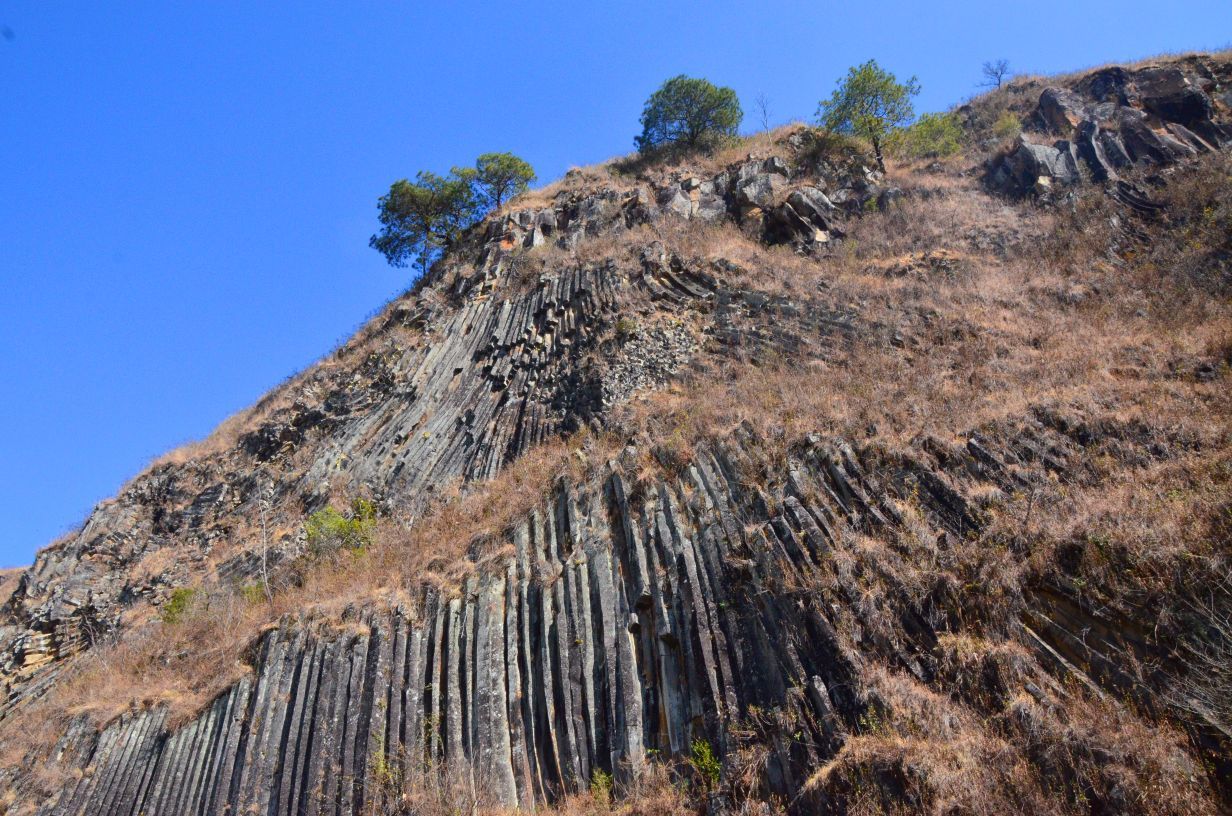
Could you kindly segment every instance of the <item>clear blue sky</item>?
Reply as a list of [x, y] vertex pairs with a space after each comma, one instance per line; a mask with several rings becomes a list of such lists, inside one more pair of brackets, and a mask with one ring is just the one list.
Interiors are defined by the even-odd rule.
[[512, 150], [531, 161], [544, 180], [631, 149], [643, 100], [664, 79], [683, 72], [736, 88], [748, 110], [757, 93], [768, 95], [775, 121], [808, 117], [849, 65], [874, 57], [899, 75], [917, 74], [923, 86], [920, 109], [942, 109], [974, 92], [982, 60], [1004, 57], [1019, 71], [1053, 72], [1167, 51], [1223, 46], [1232, 34], [1230, 2], [1002, 3], [639, 2], [604, 3], [324, 2], [31, 2], [0, 3], [0, 378], [0, 566], [23, 564], [163, 450], [196, 438], [326, 351], [408, 283], [408, 271], [390, 269], [366, 244], [375, 224], [375, 201], [392, 180], [425, 169], [444, 171], [489, 150]]

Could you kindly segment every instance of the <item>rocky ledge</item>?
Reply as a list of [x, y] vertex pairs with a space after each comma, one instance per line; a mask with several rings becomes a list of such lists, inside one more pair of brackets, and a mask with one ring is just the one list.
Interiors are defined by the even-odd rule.
[[[1132, 167], [1163, 166], [1223, 148], [1232, 141], [1232, 127], [1227, 123], [1232, 107], [1232, 80], [1223, 64], [1196, 58], [1178, 64], [1131, 69], [1112, 67], [1089, 73], [1071, 87], [1048, 87], [1040, 94], [1037, 108], [1024, 124], [1031, 130], [1063, 137], [1051, 144], [1038, 143], [1023, 133], [1011, 149], [991, 163], [986, 176], [989, 187], [1006, 194], [1051, 196], [1062, 188], [1082, 181], [1119, 182], [1119, 172]], [[1119, 193], [1142, 207], [1141, 195], [1122, 184]]]
[[[448, 769], [486, 804], [531, 807], [587, 787], [598, 773], [628, 784], [651, 757], [685, 756], [702, 740], [735, 776], [744, 749], [759, 743], [766, 750], [755, 796], [793, 802], [796, 813], [814, 813], [836, 794], [809, 778], [873, 718], [889, 716], [894, 705], [864, 679], [870, 662], [887, 663], [923, 686], [948, 682], [942, 639], [966, 614], [962, 587], [941, 581], [921, 597], [907, 590], [905, 573], [923, 552], [861, 552], [860, 537], [896, 540], [908, 496], [925, 514], [911, 536], [939, 547], [979, 530], [982, 511], [965, 496], [990, 489], [1013, 491], [1069, 470], [1093, 440], [1079, 424], [1043, 413], [1023, 425], [1010, 450], [974, 434], [961, 448], [925, 440], [910, 457], [855, 450], [843, 440], [809, 439], [776, 471], [763, 443], [748, 428], [690, 462], [678, 478], [638, 488], [618, 461], [593, 485], [560, 486], [552, 503], [532, 513], [511, 535], [512, 557], [484, 567], [453, 595], [426, 589], [414, 603], [393, 608], [353, 608], [341, 621], [287, 620], [253, 648], [253, 672], [186, 724], [169, 728], [163, 708], [135, 709], [97, 733], [83, 721], [67, 733], [54, 753], [63, 777], [79, 779], [39, 811], [48, 814], [358, 813], [397, 799], [401, 787]], [[1003, 624], [1033, 648], [1013, 663], [990, 662], [970, 686], [953, 690], [966, 702], [992, 711], [1020, 696], [1036, 702], [1021, 710], [1022, 726], [1047, 742], [1072, 695], [1101, 686], [1151, 702], [1159, 690], [1129, 677], [1131, 663], [1163, 648], [1145, 631], [1121, 627], [1062, 587]]]

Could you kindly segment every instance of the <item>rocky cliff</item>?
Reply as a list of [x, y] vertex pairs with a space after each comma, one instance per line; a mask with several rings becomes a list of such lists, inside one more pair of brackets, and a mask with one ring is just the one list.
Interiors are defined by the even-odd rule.
[[[971, 147], [950, 161], [871, 172], [859, 147], [794, 127], [758, 137], [722, 155], [658, 163], [632, 159], [577, 172], [497, 213], [341, 348], [197, 445], [154, 465], [93, 512], [80, 530], [41, 552], [5, 604], [0, 636], [6, 795], [0, 809], [44, 813], [400, 813], [556, 806], [580, 792], [605, 809], [610, 790], [636, 810], [656, 773], [674, 779], [673, 807], [721, 812], [1216, 812], [1230, 802], [1228, 502], [1232, 186], [1227, 59], [1204, 57], [1093, 73], [999, 92], [966, 109]], [[305, 532], [305, 519], [358, 497], [373, 503], [379, 532], [362, 547], [323, 551]], [[981, 116], [1023, 103], [1026, 134], [1007, 146], [982, 144]], [[193, 659], [224, 640], [234, 661]], [[161, 688], [190, 689], [187, 704]]]

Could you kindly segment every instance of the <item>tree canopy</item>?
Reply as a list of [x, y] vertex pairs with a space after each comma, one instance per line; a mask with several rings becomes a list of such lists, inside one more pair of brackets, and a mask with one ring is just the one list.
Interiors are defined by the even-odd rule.
[[447, 177], [427, 171], [417, 172], [414, 183], [404, 178], [394, 182], [387, 194], [379, 199], [379, 219], [383, 230], [370, 238], [370, 245], [384, 254], [391, 265], [401, 267], [413, 263], [424, 273], [438, 252], [451, 246], [461, 232], [474, 221], [478, 204], [474, 186], [475, 169], [455, 167]]
[[378, 200], [379, 220], [383, 229], [370, 238], [370, 245], [382, 253], [390, 264], [396, 267], [415, 266], [425, 273], [441, 252], [454, 245], [462, 233], [489, 212], [525, 190], [535, 177], [534, 169], [528, 163], [511, 153], [486, 153], [478, 157], [475, 168], [455, 167], [445, 177], [428, 171], [417, 172], [414, 182], [404, 178], [393, 183], [388, 193]]
[[711, 147], [722, 138], [735, 135], [744, 115], [734, 89], [714, 85], [706, 80], [680, 75], [666, 81], [646, 102], [640, 121], [643, 133], [634, 140], [639, 151], [646, 152], [664, 146], [677, 146], [691, 149]]
[[830, 131], [849, 134], [869, 140], [873, 148], [879, 168], [884, 172], [883, 147], [887, 138], [897, 129], [909, 123], [914, 117], [912, 99], [920, 90], [917, 79], [913, 76], [901, 84], [893, 74], [881, 68], [874, 59], [859, 66], [852, 67], [828, 100], [820, 102], [817, 114], [820, 125]]
[[475, 183], [482, 203], [492, 209], [496, 209], [511, 198], [527, 190], [530, 183], [535, 180], [535, 172], [529, 163], [511, 153], [485, 153], [476, 159], [476, 170]]

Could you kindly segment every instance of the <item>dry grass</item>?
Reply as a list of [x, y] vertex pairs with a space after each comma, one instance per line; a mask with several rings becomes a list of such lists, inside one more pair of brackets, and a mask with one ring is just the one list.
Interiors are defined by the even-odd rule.
[[11, 595], [15, 591], [21, 575], [24, 571], [25, 567], [15, 567], [13, 568], [0, 569], [0, 604], [8, 600]]
[[[48, 696], [23, 709], [0, 724], [0, 734], [23, 734], [22, 740], [2, 740], [15, 752], [52, 744], [71, 717], [85, 713], [104, 723], [131, 706], [166, 705], [173, 722], [186, 720], [250, 669], [247, 651], [262, 633], [287, 619], [320, 620], [336, 619], [351, 604], [399, 605], [412, 613], [427, 585], [447, 595], [458, 591], [464, 578], [493, 559], [508, 555], [503, 534], [546, 500], [558, 479], [579, 482], [616, 452], [615, 440], [584, 433], [531, 450], [506, 469], [498, 480], [445, 491], [433, 506], [416, 518], [384, 519], [377, 529], [372, 544], [360, 551], [340, 550], [304, 565], [301, 582], [275, 593], [269, 603], [253, 592], [249, 597], [224, 586], [198, 591], [187, 614], [173, 624], [152, 617], [147, 610], [131, 618], [120, 641], [95, 648], [75, 661]], [[20, 756], [5, 754], [0, 764], [12, 765]]]
[[[1110, 812], [1149, 814], [1205, 814], [1213, 811], [1195, 777], [1197, 770], [1178, 733], [1158, 724], [1147, 725], [1118, 706], [1093, 700], [1073, 690], [1064, 694], [1065, 715], [1022, 694], [984, 718], [951, 698], [933, 691], [904, 675], [874, 668], [870, 673], [871, 706], [861, 723], [861, 734], [846, 741], [836, 756], [816, 772], [805, 788], [802, 800], [823, 803], [829, 813], [969, 813], [973, 814]], [[959, 644], [978, 665], [981, 644]]]
[[[364, 816], [456, 816], [461, 813], [476, 816], [512, 816], [526, 811], [501, 805], [493, 800], [488, 789], [477, 776], [483, 769], [420, 768], [413, 774], [394, 769], [395, 761], [378, 780], [376, 799], [365, 807]], [[664, 764], [655, 764], [648, 767], [615, 790], [610, 786], [610, 778], [599, 778], [588, 790], [568, 795], [550, 805], [537, 805], [534, 812], [548, 816], [693, 816], [701, 811], [681, 774]]]
[[[1123, 608], [1145, 593], [1173, 594], [1229, 569], [1232, 404], [1227, 399], [1228, 366], [1232, 361], [1232, 288], [1227, 273], [1232, 231], [1232, 160], [1223, 155], [1173, 175], [1159, 195], [1171, 204], [1164, 222], [1132, 222], [1137, 238], [1112, 222], [1127, 217], [1096, 190], [1087, 190], [1067, 212], [994, 202], [970, 178], [906, 165], [891, 170], [891, 181], [911, 194], [900, 208], [852, 221], [847, 240], [819, 257], [761, 245], [733, 226], [665, 219], [630, 232], [589, 239], [573, 251], [546, 248], [527, 254], [545, 268], [614, 258], [626, 265], [651, 241], [738, 286], [790, 297], [805, 306], [851, 315], [856, 331], [778, 358], [705, 355], [680, 379], [613, 412], [608, 436], [581, 436], [543, 446], [518, 459], [495, 482], [452, 489], [418, 518], [387, 519], [363, 553], [339, 552], [308, 565], [299, 584], [256, 604], [229, 593], [203, 595], [195, 612], [174, 626], [149, 619], [118, 643], [80, 658], [49, 697], [0, 725], [9, 752], [55, 741], [67, 717], [85, 711], [103, 721], [131, 704], [167, 703], [179, 718], [190, 714], [246, 670], [247, 645], [285, 617], [333, 617], [346, 605], [369, 601], [413, 608], [425, 584], [448, 594], [487, 560], [507, 554], [502, 534], [544, 500], [556, 479], [584, 480], [629, 439], [650, 440], [642, 451], [647, 476], [674, 471], [691, 458], [696, 445], [749, 422], [779, 455], [809, 432], [840, 436], [888, 451], [911, 451], [924, 438], [959, 445], [973, 429], [1007, 436], [1040, 407], [1117, 428], [1142, 429], [1141, 438], [1085, 449], [1073, 475], [1020, 495], [971, 497], [987, 509], [988, 528], [942, 561], [923, 519], [905, 502], [906, 529], [898, 542], [859, 537], [835, 558], [893, 569], [909, 599], [920, 600], [937, 572], [949, 570], [968, 588], [971, 607], [1011, 609], [1007, 600], [1061, 570], [1089, 582]], [[1074, 692], [1065, 700], [1068, 722], [1037, 701], [961, 686], [978, 669], [1014, 674], [1024, 662], [1016, 647], [977, 627], [939, 646], [963, 705], [886, 671], [871, 683], [886, 705], [886, 717], [852, 740], [810, 783], [860, 813], [898, 807], [930, 812], [1079, 812], [1091, 804], [1082, 797], [1128, 791], [1123, 809], [1147, 812], [1157, 795], [1176, 813], [1204, 812], [1193, 786], [1172, 732]], [[233, 448], [237, 430], [284, 406], [295, 389], [321, 382], [380, 338], [370, 330], [221, 430], [194, 457]], [[596, 185], [630, 185], [611, 163], [579, 172], [510, 204], [518, 210]], [[681, 813], [681, 799], [665, 789], [635, 798], [647, 810], [612, 810], [591, 796], [565, 800], [559, 813]], [[765, 148], [785, 132], [776, 130], [709, 158], [715, 167]], [[1050, 764], [1086, 781], [1054, 796], [1036, 775]], [[423, 791], [410, 793], [415, 812], [434, 812]], [[735, 264], [718, 274], [711, 262], [721, 259]]]

